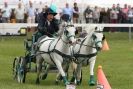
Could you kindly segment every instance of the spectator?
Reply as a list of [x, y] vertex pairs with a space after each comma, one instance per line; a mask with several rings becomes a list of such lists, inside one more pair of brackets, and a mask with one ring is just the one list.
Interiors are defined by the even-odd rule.
[[28, 19], [28, 21], [26, 22], [31, 23], [35, 23], [35, 10], [32, 3], [30, 1], [29, 5], [30, 5], [27, 11]]
[[48, 6], [46, 4], [44, 10], [45, 8], [45, 13], [48, 8]]
[[39, 17], [39, 10], [40, 9], [36, 8], [35, 13], [35, 23], [38, 23]]
[[19, 4], [21, 4], [21, 6], [24, 6], [24, 0], [19, 0], [18, 3]]
[[0, 23], [2, 23], [2, 12], [0, 8]]
[[116, 8], [118, 12], [119, 10], [120, 12], [121, 7], [120, 9], [120, 4], [117, 4]]
[[94, 23], [98, 23], [99, 22], [100, 12], [97, 6], [94, 8], [93, 15], [93, 21]]
[[118, 18], [118, 12], [114, 4], [110, 12], [110, 22], [113, 23], [117, 23], [118, 21], [117, 22]]
[[128, 11], [128, 23], [133, 23], [133, 6], [132, 8], [130, 7]]
[[44, 19], [44, 15], [47, 9], [47, 6], [46, 8], [42, 8], [42, 10], [40, 14], [39, 12], [38, 21], [39, 23], [43, 23], [43, 20], [41, 19]]
[[89, 6], [85, 9], [84, 13], [84, 17], [86, 21], [86, 23], [93, 23], [93, 18], [92, 14], [93, 16], [93, 12], [90, 8], [90, 6]]
[[18, 5], [18, 9], [17, 7], [15, 11], [16, 19], [17, 23], [23, 23], [24, 21], [24, 17], [25, 11], [23, 7], [22, 9], [22, 4], [20, 2]]
[[118, 15], [118, 23], [122, 23], [123, 15], [122, 8], [120, 8]]
[[64, 8], [63, 9], [61, 19], [65, 21], [70, 21], [71, 20], [73, 15], [73, 11], [72, 8], [70, 8], [68, 3], [66, 3], [66, 7]]
[[16, 18], [15, 13], [15, 9], [13, 9], [11, 10], [10, 21], [12, 23], [16, 23]]
[[79, 15], [79, 9], [76, 2], [75, 4], [74, 2], [73, 13], [73, 21], [74, 23], [78, 23]]
[[44, 8], [43, 7], [41, 13], [45, 13], [48, 8], [48, 6], [46, 4]]
[[100, 12], [99, 24], [100, 23], [109, 23], [108, 18], [109, 20], [108, 15], [108, 14], [105, 10], [105, 8], [102, 8]]
[[7, 23], [10, 22], [10, 18], [11, 12], [10, 7], [9, 9], [8, 5], [6, 1], [4, 4], [4, 6], [2, 10], [2, 21], [3, 23]]
[[122, 23], [127, 23], [127, 19], [128, 9], [127, 4], [125, 4], [123, 9], [122, 10], [122, 17], [123, 19], [122, 18]]

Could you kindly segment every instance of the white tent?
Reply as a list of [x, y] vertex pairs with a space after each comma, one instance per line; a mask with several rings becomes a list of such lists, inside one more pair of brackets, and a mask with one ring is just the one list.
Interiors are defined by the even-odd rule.
[[[77, 2], [82, 8], [86, 6], [86, 5], [90, 5], [95, 6], [96, 5], [102, 7], [111, 7], [113, 3], [114, 4], [118, 4], [118, 2], [121, 6], [122, 8], [124, 4], [128, 4], [133, 6], [133, 0], [21, 0], [24, 4], [29, 3], [27, 2], [31, 1], [36, 4], [39, 4], [41, 2], [44, 4], [50, 5], [52, 3], [56, 4], [58, 7], [64, 7], [65, 3], [68, 3], [72, 6], [74, 2]], [[5, 1], [6, 2], [7, 2], [12, 5], [17, 5], [17, 4], [19, 0], [0, 0], [0, 5], [3, 5]]]
[[133, 0], [87, 0], [88, 2], [86, 3], [96, 5], [103, 7], [112, 7], [113, 4], [120, 4], [120, 5], [122, 8], [124, 4], [132, 5], [133, 7]]

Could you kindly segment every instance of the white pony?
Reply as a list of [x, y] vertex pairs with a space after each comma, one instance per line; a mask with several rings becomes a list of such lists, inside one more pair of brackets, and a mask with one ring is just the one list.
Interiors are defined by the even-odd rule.
[[[103, 27], [98, 26], [94, 27], [95, 26], [90, 26], [88, 30], [87, 28], [88, 32], [88, 34], [85, 38], [81, 38], [79, 42], [76, 45], [72, 46], [71, 45], [71, 50], [73, 54], [73, 58], [75, 58], [75, 60], [73, 60], [72, 67], [73, 72], [73, 76], [71, 80], [71, 82], [75, 82], [75, 78], [77, 80], [76, 82], [78, 86], [81, 82], [82, 78], [82, 74], [81, 67], [84, 66], [88, 66], [86, 65], [90, 64], [90, 76], [89, 85], [95, 85], [94, 76], [94, 67], [96, 59], [97, 54], [98, 52], [102, 47], [102, 42], [104, 39], [105, 38], [102, 32], [103, 31]], [[57, 74], [56, 82], [58, 83], [61, 78], [60, 74]], [[65, 68], [64, 68], [67, 73], [68, 69], [68, 68], [67, 69], [65, 65]], [[70, 66], [66, 66], [68, 67]]]
[[75, 60], [74, 61], [77, 65], [74, 64], [73, 69], [74, 67], [74, 74], [72, 80], [73, 83], [75, 79], [76, 79], [78, 86], [81, 82], [80, 80], [82, 75], [81, 74], [82, 66], [88, 66], [86, 65], [90, 64], [90, 76], [89, 85], [95, 85], [94, 76], [94, 67], [96, 59], [96, 57], [98, 52], [98, 50], [99, 52], [102, 47], [102, 43], [104, 38], [105, 38], [103, 34], [103, 27], [97, 26], [98, 27], [93, 27], [90, 29], [88, 30], [93, 30], [83, 39], [82, 40], [82, 41], [78, 43], [74, 46], [72, 47], [74, 58], [75, 56]]
[[46, 37], [39, 42], [41, 45], [39, 47], [39, 51], [36, 53], [40, 55], [36, 56], [37, 72], [37, 76], [36, 83], [39, 84], [39, 78], [41, 71], [41, 69], [43, 61], [49, 64], [50, 65], [56, 65], [59, 71], [63, 77], [63, 82], [64, 80], [65, 85], [69, 84], [68, 80], [67, 80], [66, 76], [62, 67], [62, 63], [65, 61], [66, 62], [70, 60], [71, 56], [70, 46], [74, 44], [76, 41], [75, 37], [75, 33], [76, 29], [75, 29], [74, 25], [66, 25], [65, 27], [64, 25], [63, 33], [62, 35], [56, 38], [50, 38], [46, 36]]

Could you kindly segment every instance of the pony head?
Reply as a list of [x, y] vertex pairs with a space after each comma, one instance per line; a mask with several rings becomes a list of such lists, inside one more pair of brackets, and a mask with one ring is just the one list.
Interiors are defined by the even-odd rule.
[[68, 24], [65, 24], [64, 28], [64, 32], [63, 33], [65, 36], [66, 40], [68, 40], [70, 44], [74, 44], [76, 42], [75, 35], [76, 29], [73, 24], [66, 23]]
[[98, 51], [101, 50], [103, 41], [105, 38], [104, 33], [103, 35], [103, 31], [104, 27], [100, 26], [96, 26], [98, 27], [95, 27], [95, 30], [93, 34], [92, 33], [93, 41], [95, 46]]

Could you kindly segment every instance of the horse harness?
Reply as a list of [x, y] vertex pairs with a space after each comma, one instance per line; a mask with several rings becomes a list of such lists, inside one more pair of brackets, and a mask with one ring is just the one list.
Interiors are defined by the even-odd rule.
[[48, 48], [48, 52], [42, 51], [38, 51], [38, 55], [37, 53], [36, 56], [42, 54], [47, 54], [45, 53], [49, 54], [51, 61], [56, 65], [51, 55], [52, 52], [54, 52], [62, 56], [64, 62], [65, 60], [66, 62], [65, 58], [67, 58], [71, 59], [72, 57], [73, 56], [69, 55], [63, 53], [56, 49], [55, 48], [58, 43], [60, 39], [65, 43], [68, 44], [68, 42], [63, 41], [62, 37], [61, 35], [54, 46], [54, 47], [51, 51], [50, 48], [52, 44], [55, 40], [56, 39], [48, 39], [43, 41], [39, 43], [39, 47], [38, 48], [43, 44], [41, 43], [47, 42], [45, 41], [51, 40], [51, 41]]
[[[82, 57], [82, 58], [86, 59], [87, 57], [87, 66], [89, 63], [89, 59], [90, 59], [98, 54], [98, 51], [94, 52], [96, 53], [86, 54], [80, 54], [81, 48], [83, 46], [91, 47], [97, 49], [97, 47], [95, 47], [88, 45], [84, 44], [84, 41], [85, 43], [86, 38], [81, 42], [80, 47], [77, 53], [74, 53], [74, 48], [72, 49], [74, 58], [76, 59], [72, 60], [77, 64], [83, 63], [85, 60], [79, 61], [77, 60]], [[92, 33], [92, 37], [95, 39], [94, 33], [93, 35]], [[100, 33], [102, 31], [94, 31]], [[99, 40], [97, 43], [100, 42]]]

